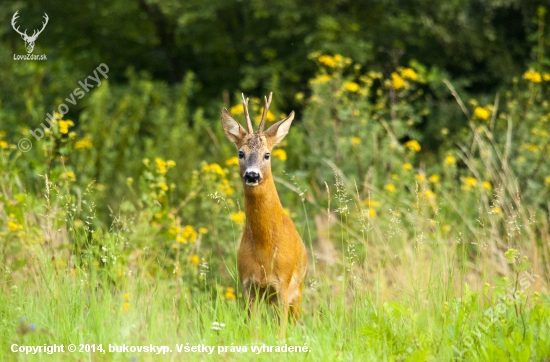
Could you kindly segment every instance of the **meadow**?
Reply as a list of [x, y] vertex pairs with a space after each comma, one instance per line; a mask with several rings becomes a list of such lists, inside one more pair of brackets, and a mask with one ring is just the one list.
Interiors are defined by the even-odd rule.
[[[46, 53], [49, 61], [15, 61], [12, 54], [25, 52], [24, 44], [9, 26], [0, 27], [0, 361], [482, 361], [550, 361], [550, 65], [547, 9], [537, 2], [450, 0], [439, 4], [422, 0], [403, 6], [387, 2], [328, 1], [318, 8], [310, 4], [266, 2], [110, 0], [83, 5], [49, 0], [40, 4], [23, 0], [0, 7], [0, 20], [7, 24], [17, 9], [21, 25], [35, 16], [38, 25], [46, 11], [51, 22], [36, 43], [35, 54]], [[284, 210], [292, 219], [307, 249], [309, 264], [304, 286], [301, 319], [288, 327], [285, 339], [279, 339], [278, 309], [261, 303], [258, 315], [250, 318], [237, 270], [237, 252], [245, 223], [244, 196], [237, 151], [221, 131], [220, 112], [224, 107], [244, 126], [241, 92], [250, 98], [250, 114], [256, 127], [261, 119], [263, 94], [274, 93], [266, 128], [296, 110], [296, 117], [285, 140], [272, 151], [272, 171]], [[84, 93], [79, 82], [98, 77]]]
[[[378, 72], [364, 72], [347, 57], [315, 54], [320, 70], [310, 82], [312, 90], [301, 121], [292, 127], [287, 140], [273, 154], [273, 170], [285, 211], [293, 218], [308, 250], [310, 263], [304, 289], [302, 319], [288, 330], [286, 340], [278, 340], [274, 308], [263, 306], [259, 318], [248, 319], [236, 270], [236, 254], [244, 222], [242, 189], [235, 152], [221, 134], [221, 124], [214, 122], [210, 137], [192, 141], [184, 124], [172, 128], [163, 146], [177, 142], [183, 147], [169, 158], [151, 154], [147, 148], [123, 159], [124, 147], [110, 148], [110, 142], [128, 142], [132, 138], [120, 136], [130, 126], [117, 121], [133, 113], [134, 103], [106, 85], [93, 93], [79, 130], [73, 133], [74, 122], [56, 113], [54, 125], [28, 154], [19, 151], [13, 138], [0, 140], [0, 192], [2, 274], [0, 360], [106, 360], [263, 360], [482, 361], [486, 360], [541, 361], [550, 358], [550, 331], [548, 193], [550, 189], [550, 166], [546, 161], [550, 107], [543, 94], [548, 94], [550, 75], [528, 69], [504, 98], [490, 103], [461, 99], [450, 82], [418, 65], [400, 68], [386, 78]], [[421, 156], [423, 144], [414, 138], [399, 143], [404, 134], [415, 135], [413, 127], [424, 107], [418, 96], [430, 85], [442, 83], [456, 96], [456, 106], [468, 120], [469, 129], [442, 154]], [[214, 144], [221, 162], [204, 155], [195, 169], [185, 167], [195, 155], [187, 150], [185, 141]], [[30, 354], [12, 351], [24, 346], [47, 346], [64, 344], [65, 352]], [[163, 351], [114, 350], [115, 346], [169, 346]], [[146, 80], [134, 80], [142, 93], [153, 92]], [[167, 115], [161, 97], [150, 112]], [[36, 179], [35, 189], [26, 189], [25, 177], [32, 173]], [[286, 165], [304, 157], [307, 148], [307, 161], [289, 171]], [[120, 196], [109, 194], [118, 180], [125, 187]], [[260, 116], [260, 100], [253, 97], [251, 114]], [[229, 108], [235, 117], [243, 117], [241, 104]], [[285, 115], [275, 111], [266, 118], [271, 123]], [[96, 174], [99, 161], [113, 165]], [[206, 127], [198, 114], [195, 127]], [[77, 352], [67, 352], [69, 343], [77, 346]], [[115, 210], [107, 200], [117, 199]], [[440, 130], [444, 142], [448, 129]], [[25, 168], [32, 161], [36, 169]]]

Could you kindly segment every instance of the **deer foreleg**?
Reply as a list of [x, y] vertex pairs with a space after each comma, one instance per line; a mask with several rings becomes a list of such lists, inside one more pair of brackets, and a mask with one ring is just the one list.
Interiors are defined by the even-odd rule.
[[279, 337], [281, 340], [286, 338], [286, 329], [288, 320], [289, 312], [288, 288], [283, 288], [279, 293], [279, 306], [282, 307], [282, 315], [280, 319], [280, 324]]

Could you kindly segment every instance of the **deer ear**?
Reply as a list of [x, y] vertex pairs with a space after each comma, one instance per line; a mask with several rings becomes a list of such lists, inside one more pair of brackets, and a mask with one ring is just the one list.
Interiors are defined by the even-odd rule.
[[272, 147], [279, 143], [287, 134], [294, 118], [294, 111], [292, 111], [289, 116], [273, 125], [267, 130], [264, 133]]
[[230, 115], [226, 108], [223, 108], [221, 114], [222, 127], [225, 134], [228, 139], [233, 143], [238, 144], [247, 134], [243, 127]]

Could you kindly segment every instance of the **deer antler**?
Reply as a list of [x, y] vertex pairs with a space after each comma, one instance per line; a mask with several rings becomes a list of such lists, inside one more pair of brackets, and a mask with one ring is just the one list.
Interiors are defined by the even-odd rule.
[[258, 131], [259, 134], [263, 133], [265, 122], [268, 112], [272, 99], [272, 92], [271, 91], [269, 95], [269, 99], [266, 97], [264, 97], [264, 108]]
[[245, 116], [246, 121], [247, 123], [248, 133], [250, 134], [254, 133], [252, 124], [248, 110], [248, 98], [245, 100], [244, 94], [242, 92], [242, 100]]
[[12, 18], [11, 24], [14, 30], [22, 36], [23, 36], [26, 38], [28, 38], [28, 36], [26, 33], [26, 29], [24, 33], [23, 34], [20, 30], [19, 32], [19, 27], [16, 28], [16, 20], [19, 16], [18, 15], [18, 11], [16, 11]]
[[49, 18], [45, 12], [45, 15], [43, 17], [45, 18], [45, 22], [41, 23], [43, 24], [42, 29], [41, 28], [38, 32], [35, 30], [33, 31], [33, 35], [29, 38], [34, 39], [36, 39], [41, 32], [43, 31], [46, 26], [48, 22]]

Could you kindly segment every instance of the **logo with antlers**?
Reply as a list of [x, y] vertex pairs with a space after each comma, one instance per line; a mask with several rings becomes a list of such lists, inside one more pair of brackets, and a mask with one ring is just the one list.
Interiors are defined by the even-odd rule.
[[32, 35], [30, 37], [26, 33], [27, 29], [23, 32], [19, 31], [19, 27], [16, 28], [16, 20], [18, 17], [18, 11], [16, 11], [12, 18], [11, 24], [13, 28], [17, 33], [21, 35], [22, 39], [24, 40], [27, 53], [32, 53], [34, 48], [35, 42], [39, 34], [43, 31], [47, 24], [49, 19], [46, 12], [44, 16], [45, 22], [42, 23], [42, 29], [38, 30], [34, 30]]

